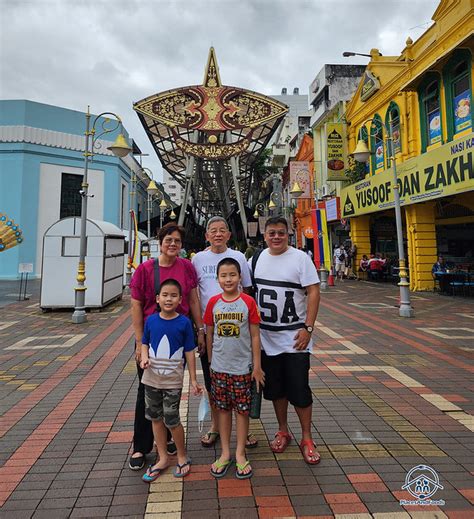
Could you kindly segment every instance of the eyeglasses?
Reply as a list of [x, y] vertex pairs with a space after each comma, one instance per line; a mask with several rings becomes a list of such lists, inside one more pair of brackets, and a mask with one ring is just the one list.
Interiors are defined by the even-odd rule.
[[170, 245], [173, 243], [180, 245], [182, 242], [182, 240], [177, 238], [166, 238], [163, 240], [163, 244]]
[[276, 231], [272, 230], [266, 232], [267, 236], [268, 236], [271, 238], [276, 237], [274, 236], [283, 237], [285, 236], [289, 233], [286, 231], [280, 230]]

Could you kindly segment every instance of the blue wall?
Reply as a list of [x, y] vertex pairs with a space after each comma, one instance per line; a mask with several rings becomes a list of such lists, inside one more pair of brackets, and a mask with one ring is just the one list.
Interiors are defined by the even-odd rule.
[[[6, 251], [0, 253], [0, 279], [17, 279], [18, 263], [33, 263], [35, 268], [34, 276], [40, 275], [36, 263], [36, 250], [43, 245], [37, 242], [37, 220], [39, 209], [39, 194], [40, 168], [42, 163], [75, 167], [82, 167], [84, 163], [83, 153], [77, 151], [33, 144], [0, 142], [0, 210], [18, 223], [23, 233], [23, 243]], [[28, 101], [0, 101], [0, 125], [29, 126], [79, 135], [83, 135], [85, 128], [85, 114], [71, 110]], [[94, 169], [104, 170], [104, 210], [103, 219], [120, 227], [121, 177], [128, 183], [130, 179], [130, 171], [118, 157], [96, 155], [91, 165]], [[107, 134], [106, 140], [114, 140], [116, 132]]]

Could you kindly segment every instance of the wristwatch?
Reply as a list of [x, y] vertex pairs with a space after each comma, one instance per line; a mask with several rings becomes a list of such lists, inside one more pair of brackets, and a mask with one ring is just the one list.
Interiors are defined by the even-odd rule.
[[304, 326], [306, 330], [310, 333], [313, 333], [314, 327], [310, 325], [306, 325], [306, 323]]

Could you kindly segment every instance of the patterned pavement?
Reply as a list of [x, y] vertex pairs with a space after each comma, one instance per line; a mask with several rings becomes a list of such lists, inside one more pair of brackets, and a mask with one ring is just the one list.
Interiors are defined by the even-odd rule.
[[[215, 518], [332, 517], [363, 518], [464, 518], [473, 517], [474, 491], [474, 395], [474, 300], [447, 297], [436, 294], [420, 294], [413, 297], [416, 316], [412, 321], [398, 318], [396, 286], [361, 282], [344, 282], [324, 293], [315, 333], [316, 346], [312, 360], [311, 384], [314, 396], [314, 434], [323, 460], [312, 468], [303, 462], [297, 444], [299, 433], [297, 417], [290, 412], [290, 425], [294, 439], [285, 453], [275, 456], [267, 446], [278, 427], [271, 406], [264, 401], [261, 419], [250, 423], [261, 444], [248, 454], [255, 472], [252, 480], [238, 481], [231, 470], [224, 479], [217, 481], [209, 474], [209, 466], [216, 456], [215, 450], [200, 447], [197, 423], [198, 399], [184, 395], [181, 412], [187, 427], [189, 453], [193, 460], [192, 473], [183, 481], [172, 477], [171, 470], [149, 486], [141, 481], [141, 474], [130, 471], [127, 465], [131, 436], [136, 385], [127, 297], [101, 312], [90, 313], [87, 324], [72, 325], [69, 312], [40, 313], [36, 298], [7, 305], [0, 310], [0, 518], [125, 517], [211, 519]], [[423, 464], [435, 469], [441, 486], [431, 498], [446, 504], [402, 506], [400, 500], [416, 500], [407, 490], [402, 490], [409, 470]], [[411, 478], [422, 473], [431, 491], [437, 482], [424, 468]]]

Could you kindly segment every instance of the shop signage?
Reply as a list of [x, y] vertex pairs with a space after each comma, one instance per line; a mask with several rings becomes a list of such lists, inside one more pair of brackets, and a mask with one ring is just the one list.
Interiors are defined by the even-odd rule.
[[330, 222], [328, 221], [340, 220], [341, 215], [340, 210], [340, 200], [339, 196], [329, 200], [326, 200], [325, 204], [327, 221]]
[[305, 237], [308, 239], [313, 239], [314, 235], [313, 228], [311, 227], [305, 227], [303, 232]]
[[[413, 158], [397, 166], [398, 183], [401, 205], [408, 205], [469, 191], [474, 190], [474, 169], [473, 165], [474, 145], [474, 132], [470, 135], [446, 144], [432, 151]], [[341, 195], [342, 205], [342, 216], [347, 217], [376, 212], [394, 207], [393, 185], [393, 173], [390, 169], [361, 181], [342, 190]]]
[[309, 161], [290, 161], [290, 190], [296, 180], [303, 191], [301, 198], [308, 198], [311, 196], [310, 191], [310, 184]]
[[347, 180], [345, 173], [345, 169], [347, 165], [347, 157], [345, 131], [345, 123], [326, 123], [326, 146], [327, 168], [327, 179], [334, 181], [343, 181]]
[[363, 81], [360, 98], [363, 102], [367, 101], [374, 93], [380, 89], [380, 83], [376, 76], [368, 70], [366, 70], [363, 77]]

